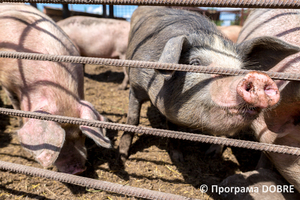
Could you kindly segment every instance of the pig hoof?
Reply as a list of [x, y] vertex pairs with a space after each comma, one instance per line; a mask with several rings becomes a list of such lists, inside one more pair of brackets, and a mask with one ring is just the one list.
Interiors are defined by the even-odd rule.
[[127, 160], [128, 156], [126, 155], [122, 155], [121, 153], [119, 161], [123, 163], [124, 164]]
[[170, 156], [173, 162], [179, 162], [183, 163], [184, 161], [183, 155], [181, 151], [177, 150], [171, 150], [170, 152]]
[[114, 162], [112, 162], [109, 164], [109, 168], [110, 170], [118, 172], [119, 171], [124, 171], [125, 167], [125, 163], [124, 163], [118, 159]]
[[212, 144], [209, 148], [205, 153], [205, 155], [209, 156], [210, 155], [214, 158], [221, 157], [223, 152], [224, 146], [222, 145]]
[[127, 157], [129, 157], [124, 154], [122, 154], [120, 153], [117, 157], [116, 161], [115, 162], [111, 164], [110, 169], [115, 170], [121, 170], [125, 168], [125, 164], [127, 160]]
[[118, 85], [118, 90], [126, 90], [127, 88], [126, 84], [124, 87], [124, 85], [120, 85], [119, 87]]
[[86, 169], [82, 169], [80, 170], [81, 169], [77, 170], [71, 173], [74, 175], [78, 175], [83, 173], [83, 171], [84, 173]]

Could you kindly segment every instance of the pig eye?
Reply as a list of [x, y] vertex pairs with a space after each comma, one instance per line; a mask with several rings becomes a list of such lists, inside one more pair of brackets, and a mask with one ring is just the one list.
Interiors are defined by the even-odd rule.
[[197, 65], [197, 66], [201, 65], [201, 61], [198, 59], [193, 59], [192, 61], [191, 59], [190, 65]]

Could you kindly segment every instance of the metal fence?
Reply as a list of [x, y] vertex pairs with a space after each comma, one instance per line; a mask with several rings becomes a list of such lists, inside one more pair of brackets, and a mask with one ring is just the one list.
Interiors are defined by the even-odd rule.
[[[84, 124], [85, 125], [140, 133], [188, 140], [227, 145], [279, 153], [284, 153], [292, 155], [299, 156], [300, 152], [299, 148], [246, 141], [236, 140], [224, 138], [164, 130], [160, 130], [113, 123], [85, 120], [60, 116], [55, 116], [39, 113], [27, 112], [1, 108], [0, 113], [16, 116], [30, 118], [35, 118], [43, 120], [49, 120], [64, 123]], [[232, 0], [187, 0], [185, 1], [177, 0], [87, 0], [6, 0], [0, 2], [41, 3], [86, 4], [115, 4], [120, 6], [115, 6], [115, 16], [123, 15], [121, 11], [127, 5], [187, 6], [218, 7], [227, 7], [262, 8], [266, 7], [271, 8], [300, 8], [300, 2], [288, 0], [264, 0], [260, 1], [246, 0], [242, 1]], [[188, 71], [203, 73], [235, 75], [247, 73], [247, 70], [220, 69], [216, 68], [210, 69], [206, 67], [197, 66], [197, 68], [187, 65], [166, 64], [137, 61], [124, 61], [111, 59], [91, 58], [64, 56], [47, 55], [23, 53], [11, 52], [0, 52], [0, 57], [18, 59], [44, 60], [56, 62], [70, 62], [90, 64], [101, 64], [117, 66], [121, 67], [125, 66], [136, 67], [144, 67], [160, 69]], [[4, 162], [0, 161], [0, 169], [9, 170], [20, 173], [48, 178], [78, 185], [92, 187], [103, 190], [138, 197], [150, 199], [191, 199], [186, 197], [158, 192], [126, 186], [89, 179], [72, 175], [33, 168]], [[291, 74], [270, 72], [266, 72], [271, 78], [278, 79], [300, 81], [300, 74]], [[126, 7], [133, 12], [136, 7], [133, 6]]]

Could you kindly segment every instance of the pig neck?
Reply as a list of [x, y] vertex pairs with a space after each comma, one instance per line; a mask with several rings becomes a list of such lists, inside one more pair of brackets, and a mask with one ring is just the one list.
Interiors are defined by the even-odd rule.
[[74, 94], [73, 96], [67, 93], [63, 92], [59, 89], [54, 88], [47, 86], [42, 86], [37, 89], [28, 93], [23, 93], [23, 95], [21, 103], [21, 109], [25, 111], [30, 111], [34, 112], [35, 111], [44, 112], [55, 115], [61, 115], [75, 117], [79, 117], [79, 112], [73, 108], [77, 108], [76, 104], [80, 103], [79, 102], [79, 100]]

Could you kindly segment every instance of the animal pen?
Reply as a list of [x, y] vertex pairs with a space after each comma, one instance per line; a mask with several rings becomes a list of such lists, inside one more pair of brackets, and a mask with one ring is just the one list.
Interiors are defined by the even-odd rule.
[[[87, 120], [62, 116], [49, 115], [41, 113], [20, 111], [6, 108], [0, 108], [0, 113], [6, 115], [52, 121], [60, 123], [68, 123], [115, 130], [132, 132], [144, 135], [148, 135], [167, 138], [172, 138], [197, 142], [222, 145], [256, 150], [270, 152], [300, 156], [300, 148], [278, 145], [262, 143], [244, 140], [217, 137], [191, 133], [167, 130], [138, 126], [134, 126], [118, 123]], [[194, 197], [190, 197], [188, 193], [180, 195], [129, 186], [125, 184], [114, 183], [83, 177], [21, 165], [0, 161], [0, 169], [28, 175], [41, 177], [85, 187], [123, 195], [127, 197], [132, 197], [150, 199], [167, 199], [171, 200], [178, 199], [195, 199]], [[197, 66], [178, 64], [172, 64], [136, 61], [109, 59], [82, 57], [50, 55], [20, 52], [0, 52], [0, 57], [4, 58], [38, 60], [45, 61], [79, 63], [93, 65], [101, 65], [119, 67], [125, 67], [169, 70], [188, 71], [199, 73], [217, 74], [224, 75], [244, 75], [253, 70], [244, 70], [217, 68], [216, 67], [210, 68], [206, 66]], [[260, 1], [246, 0], [242, 1], [232, 0], [193, 0], [191, 1], [173, 0], [91, 0], [87, 1], [83, 0], [58, 0], [54, 1], [48, 0], [3, 0], [0, 2], [29, 3], [84, 4], [130, 5], [144, 5], [167, 6], [182, 6], [205, 7], [229, 7], [252, 8], [289, 8], [300, 9], [300, 2], [288, 0], [264, 0]], [[264, 71], [273, 79], [295, 81], [300, 81], [300, 74], [274, 72]], [[206, 199], [206, 196], [201, 197]]]

